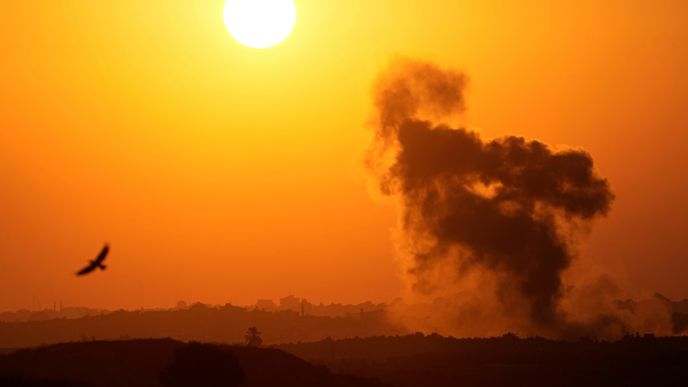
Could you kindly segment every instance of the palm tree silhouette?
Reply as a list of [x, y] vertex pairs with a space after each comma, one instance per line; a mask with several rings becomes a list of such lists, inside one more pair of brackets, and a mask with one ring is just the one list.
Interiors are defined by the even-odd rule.
[[260, 336], [262, 333], [256, 328], [258, 327], [249, 327], [244, 337], [246, 342], [247, 346], [252, 347], [258, 347], [262, 344], [263, 340]]

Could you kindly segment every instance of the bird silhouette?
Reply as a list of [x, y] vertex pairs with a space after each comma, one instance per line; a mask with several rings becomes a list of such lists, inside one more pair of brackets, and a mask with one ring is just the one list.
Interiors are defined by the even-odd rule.
[[102, 250], [94, 260], [90, 261], [88, 265], [75, 274], [78, 276], [82, 276], [90, 273], [99, 268], [102, 270], [104, 270], [108, 267], [102, 263], [106, 258], [109, 252], [109, 245], [105, 244]]

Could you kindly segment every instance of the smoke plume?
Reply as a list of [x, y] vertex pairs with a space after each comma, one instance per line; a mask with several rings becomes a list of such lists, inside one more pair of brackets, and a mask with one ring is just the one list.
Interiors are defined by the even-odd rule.
[[[441, 124], [442, 120], [460, 115], [465, 109], [466, 76], [459, 72], [443, 69], [431, 63], [397, 59], [375, 84], [375, 139], [369, 154], [369, 164], [384, 194], [398, 199], [401, 207], [400, 222], [402, 250], [409, 258], [408, 270], [416, 293], [435, 296], [435, 303], [448, 304], [455, 314], [436, 324], [453, 324], [464, 328], [463, 334], [490, 334], [508, 330], [531, 334], [557, 335], [572, 325], [560, 307], [564, 293], [562, 276], [574, 259], [576, 242], [594, 220], [607, 214], [614, 198], [607, 181], [595, 172], [593, 160], [588, 153], [578, 150], [554, 151], [543, 143], [513, 136], [487, 141], [472, 131]], [[426, 323], [433, 317], [424, 316]]]

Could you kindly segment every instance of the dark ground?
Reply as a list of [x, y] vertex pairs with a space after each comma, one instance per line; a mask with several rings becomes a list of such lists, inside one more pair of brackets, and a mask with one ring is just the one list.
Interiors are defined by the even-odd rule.
[[549, 386], [688, 386], [688, 337], [664, 338], [629, 336], [618, 342], [612, 343], [583, 339], [573, 342], [554, 341], [538, 338], [520, 339], [512, 335], [489, 339], [457, 339], [431, 335], [416, 334], [407, 336], [377, 337], [289, 344], [271, 348], [250, 348], [239, 346], [188, 344], [172, 340], [100, 341], [69, 343], [19, 351], [0, 357], [0, 386], [248, 386], [333, 386], [423, 387], [446, 386]]
[[[322, 366], [314, 366], [294, 356], [277, 349], [195, 344], [198, 348], [185, 357], [177, 358], [180, 350], [188, 349], [189, 345], [173, 340], [137, 340], [127, 341], [67, 343], [34, 349], [22, 350], [0, 358], [0, 386], [132, 386], [186, 385], [191, 386], [288, 386], [377, 387], [382, 385], [373, 381], [333, 374]], [[172, 381], [166, 385], [161, 383], [166, 380], [165, 373], [172, 374]], [[176, 380], [193, 380], [188, 383], [174, 383]]]
[[607, 386], [688, 386], [688, 337], [656, 338], [652, 336], [627, 336], [623, 340], [613, 343], [583, 339], [571, 342], [547, 340], [540, 338], [520, 339], [512, 335], [489, 339], [457, 339], [431, 335], [416, 334], [407, 336], [338, 340], [326, 340], [315, 343], [282, 345], [278, 347], [312, 363], [325, 365], [333, 371], [378, 379], [388, 384], [401, 387], [440, 386]]

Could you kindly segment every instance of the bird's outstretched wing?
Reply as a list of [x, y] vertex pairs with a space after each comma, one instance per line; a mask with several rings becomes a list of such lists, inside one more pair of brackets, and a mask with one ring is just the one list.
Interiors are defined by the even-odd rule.
[[94, 271], [97, 267], [97, 265], [91, 264], [90, 264], [75, 274], [78, 276], [82, 276], [90, 273]]
[[97, 257], [95, 258], [94, 262], [95, 264], [99, 264], [103, 262], [107, 256], [109, 252], [109, 245], [107, 244], [105, 244], [103, 248]]
[[104, 268], [106, 267], [101, 264], [106, 258], [109, 252], [109, 246], [110, 245], [106, 244], [101, 251], [98, 256], [85, 267], [75, 274], [78, 276], [82, 276], [91, 273], [99, 267]]

